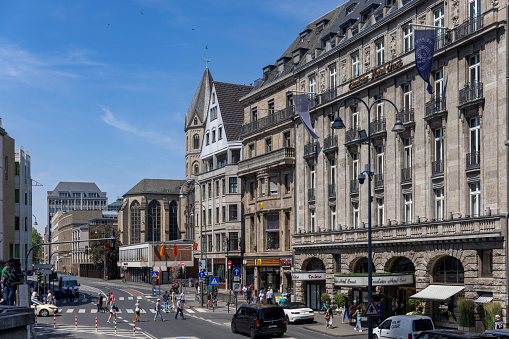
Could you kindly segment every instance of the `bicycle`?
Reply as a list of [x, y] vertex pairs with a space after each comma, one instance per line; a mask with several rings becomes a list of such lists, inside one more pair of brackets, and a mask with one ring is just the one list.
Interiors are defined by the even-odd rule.
[[322, 315], [323, 313], [324, 315], [327, 310], [327, 306], [325, 302], [321, 305], [323, 306], [318, 310], [318, 313]]

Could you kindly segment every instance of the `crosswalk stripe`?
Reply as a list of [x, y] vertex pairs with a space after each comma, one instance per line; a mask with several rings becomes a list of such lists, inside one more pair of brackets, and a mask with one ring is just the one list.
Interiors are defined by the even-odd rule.
[[202, 313], [206, 312], [208, 311], [202, 308], [195, 308], [195, 310]]
[[133, 300], [133, 297], [128, 297], [128, 300]]
[[131, 313], [130, 314], [134, 313], [134, 310], [130, 309], [126, 309], [127, 313]]
[[122, 301], [124, 300], [124, 297], [119, 297], [118, 299]]
[[73, 313], [74, 311], [74, 309], [72, 308], [68, 309], [67, 308], [66, 313]]
[[153, 309], [150, 309], [151, 313], [155, 314], [157, 312]]
[[188, 309], [184, 311], [188, 312], [186, 313], [191, 313], [192, 314], [193, 313], [197, 313], [191, 309]]
[[86, 311], [86, 309], [79, 309], [78, 313], [85, 313]]
[[62, 309], [58, 309], [58, 313], [62, 313], [64, 311]]

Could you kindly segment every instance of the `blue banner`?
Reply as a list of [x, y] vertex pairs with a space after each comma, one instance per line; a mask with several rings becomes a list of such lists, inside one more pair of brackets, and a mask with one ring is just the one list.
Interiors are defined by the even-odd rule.
[[294, 95], [293, 97], [296, 109], [299, 116], [305, 128], [309, 134], [314, 140], [319, 138], [313, 129], [311, 123], [309, 109], [309, 99], [307, 94], [301, 94], [299, 95]]
[[433, 61], [434, 50], [435, 42], [435, 30], [414, 30], [415, 37], [415, 60], [417, 71], [423, 80], [428, 84], [427, 90], [431, 95], [433, 92], [433, 88], [430, 83], [430, 77]]

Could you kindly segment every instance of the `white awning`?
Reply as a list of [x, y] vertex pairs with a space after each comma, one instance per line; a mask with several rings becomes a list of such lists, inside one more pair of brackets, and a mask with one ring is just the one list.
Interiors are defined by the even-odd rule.
[[479, 298], [475, 300], [475, 303], [488, 303], [492, 301], [493, 300], [493, 296], [492, 293], [482, 293], [479, 297]]
[[410, 299], [431, 300], [443, 301], [452, 296], [458, 293], [463, 290], [464, 290], [464, 286], [452, 285], [430, 285], [423, 290], [409, 297]]

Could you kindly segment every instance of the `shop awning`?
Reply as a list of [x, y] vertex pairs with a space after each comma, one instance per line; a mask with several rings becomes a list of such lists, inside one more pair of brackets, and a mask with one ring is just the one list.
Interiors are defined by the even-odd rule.
[[493, 300], [493, 296], [492, 293], [482, 293], [479, 297], [479, 298], [475, 300], [475, 303], [488, 303], [492, 301]]
[[430, 285], [423, 290], [409, 297], [410, 299], [431, 300], [443, 301], [452, 296], [458, 293], [463, 290], [464, 290], [464, 286], [452, 285]]

